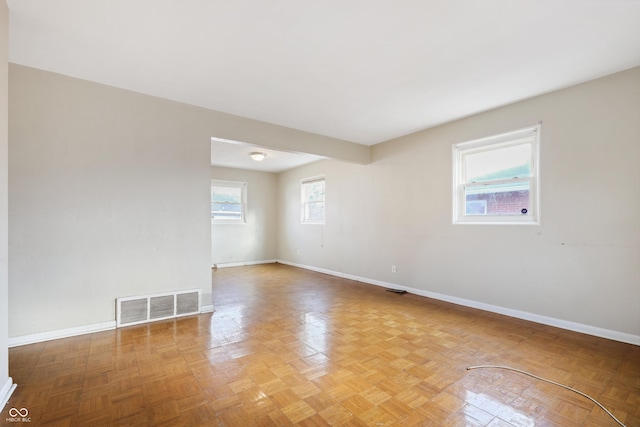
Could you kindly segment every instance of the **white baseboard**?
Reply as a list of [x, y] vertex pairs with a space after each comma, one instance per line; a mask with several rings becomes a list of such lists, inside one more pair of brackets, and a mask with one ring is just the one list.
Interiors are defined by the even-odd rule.
[[[578, 323], [508, 308], [427, 291], [396, 284], [330, 270], [282, 260], [265, 260], [236, 263], [217, 264], [218, 268], [274, 263], [279, 263], [334, 276], [387, 288], [401, 289], [414, 294], [434, 299], [505, 315], [512, 317], [582, 333], [631, 344], [640, 345], [640, 336]], [[116, 321], [110, 321], [97, 324], [14, 337], [8, 338], [8, 348], [95, 332], [116, 329]], [[214, 305], [202, 305], [199, 313], [207, 313], [215, 311]], [[0, 398], [2, 398], [3, 388], [0, 392]]]
[[44, 332], [14, 337], [9, 337], [8, 342], [8, 346], [9, 348], [46, 341], [57, 339], [70, 337], [84, 334], [116, 329], [116, 321], [109, 321], [101, 323], [71, 328]]
[[14, 390], [16, 389], [17, 385], [13, 383], [12, 379], [13, 378], [9, 377], [6, 382], [0, 390], [0, 413], [11, 396]]
[[200, 308], [200, 313], [203, 314], [207, 313], [211, 313], [215, 311], [215, 309], [213, 305], [202, 305]]
[[232, 267], [245, 266], [263, 264], [269, 264], [278, 262], [278, 261], [274, 259], [272, 260], [263, 260], [249, 261], [241, 262], [219, 263], [214, 263], [211, 268], [221, 268]]
[[[8, 340], [8, 348], [36, 343], [86, 334], [116, 329], [116, 321], [110, 321], [101, 323], [71, 328], [44, 332], [14, 337], [10, 337]], [[202, 305], [200, 309], [200, 313], [210, 313], [215, 311], [214, 306], [212, 305]]]
[[396, 284], [343, 273], [306, 265], [294, 263], [283, 260], [277, 260], [278, 263], [284, 264], [305, 269], [360, 282], [388, 288], [399, 289], [422, 296], [455, 304], [478, 309], [551, 326], [599, 337], [636, 345], [640, 345], [640, 336], [578, 323], [550, 317], [508, 308], [442, 294], [427, 291]]
[[[116, 329], [116, 321], [110, 321], [101, 323], [71, 328], [44, 332], [14, 337], [10, 337], [8, 340], [8, 346], [9, 348], [41, 342], [92, 333]], [[214, 306], [212, 305], [202, 305], [200, 309], [200, 313], [210, 313], [215, 311]]]
[[423, 296], [465, 306], [479, 309], [546, 325], [599, 337], [627, 343], [631, 344], [640, 345], [640, 336], [630, 334], [569, 321], [508, 308], [440, 294], [421, 290], [408, 288], [407, 291]]

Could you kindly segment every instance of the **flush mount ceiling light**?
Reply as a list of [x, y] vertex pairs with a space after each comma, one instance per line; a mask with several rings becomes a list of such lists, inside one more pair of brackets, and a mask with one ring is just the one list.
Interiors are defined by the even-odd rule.
[[253, 160], [257, 162], [261, 162], [267, 155], [266, 153], [258, 152], [251, 152], [250, 155]]

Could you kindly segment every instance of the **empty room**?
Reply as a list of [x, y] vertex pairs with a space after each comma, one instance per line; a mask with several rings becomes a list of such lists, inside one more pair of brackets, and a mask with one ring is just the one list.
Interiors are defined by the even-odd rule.
[[640, 426], [640, 8], [637, 0], [487, 0], [211, 1], [8, 0], [0, 2], [1, 42], [0, 233], [0, 425], [117, 426]]

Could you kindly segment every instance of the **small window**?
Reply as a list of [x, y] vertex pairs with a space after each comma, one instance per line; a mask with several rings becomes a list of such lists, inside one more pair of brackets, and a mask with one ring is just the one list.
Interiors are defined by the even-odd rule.
[[247, 182], [228, 181], [212, 180], [211, 191], [211, 216], [212, 222], [222, 224], [241, 223], [245, 223], [246, 198]]
[[325, 218], [325, 177], [315, 177], [302, 180], [301, 185], [302, 215], [302, 222], [306, 224], [324, 224]]
[[538, 157], [540, 130], [540, 125], [529, 128], [459, 144], [453, 145], [454, 178], [453, 197], [453, 223], [539, 224], [539, 188]]

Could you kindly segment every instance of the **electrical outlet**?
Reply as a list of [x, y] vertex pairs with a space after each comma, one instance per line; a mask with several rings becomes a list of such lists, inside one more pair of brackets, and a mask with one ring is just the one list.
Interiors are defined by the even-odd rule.
[[397, 271], [396, 265], [392, 265], [391, 267], [391, 271], [392, 273], [396, 273]]

